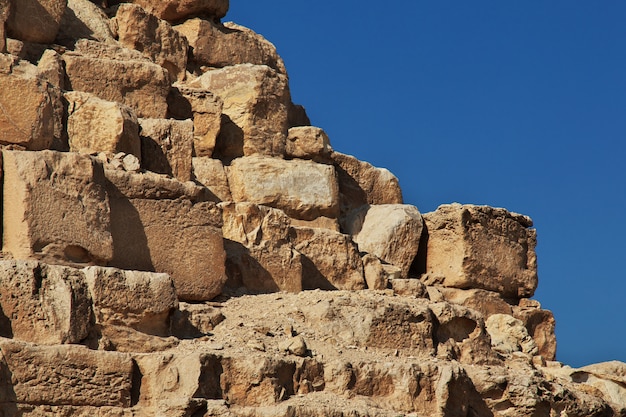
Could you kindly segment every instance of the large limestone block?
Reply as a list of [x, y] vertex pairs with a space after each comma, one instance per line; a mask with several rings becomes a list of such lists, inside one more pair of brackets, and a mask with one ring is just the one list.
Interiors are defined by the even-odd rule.
[[222, 163], [220, 160], [207, 157], [192, 157], [193, 172], [196, 181], [206, 187], [221, 201], [227, 202], [232, 200], [226, 172]]
[[442, 296], [445, 301], [470, 308], [482, 314], [485, 319], [494, 314], [504, 314], [513, 315], [513, 308], [499, 293], [480, 289], [466, 289], [466, 290], [454, 288], [437, 286], [437, 290]]
[[134, 365], [130, 355], [113, 352], [94, 351], [82, 346], [71, 345], [39, 346], [0, 338], [0, 348], [12, 385], [11, 390], [14, 394], [14, 401], [25, 404], [58, 406], [63, 405], [105, 407], [130, 407], [133, 384]]
[[319, 160], [326, 160], [331, 155], [332, 149], [328, 136], [321, 128], [309, 126], [290, 127], [288, 134], [286, 145], [286, 157]]
[[124, 270], [113, 268], [91, 266], [83, 269], [93, 302], [93, 306], [96, 322], [101, 325], [111, 324], [128, 326], [145, 333], [162, 336], [167, 336], [169, 332], [169, 317], [178, 304], [173, 282], [167, 274]]
[[553, 313], [548, 310], [541, 309], [539, 305], [533, 307], [525, 306], [521, 302], [519, 306], [513, 306], [513, 316], [523, 322], [529, 334], [533, 339], [538, 349], [538, 354], [547, 360], [555, 360], [557, 348], [557, 341], [555, 333], [556, 322]]
[[157, 119], [139, 119], [141, 144], [141, 154], [142, 166], [146, 169], [158, 173], [170, 175], [181, 181], [190, 181], [192, 174], [193, 134], [193, 122], [189, 120]]
[[626, 409], [626, 363], [618, 361], [611, 361], [593, 364], [577, 369], [573, 370], [571, 377], [574, 382], [590, 386], [600, 391], [604, 400], [612, 403], [614, 409], [620, 410], [623, 413]]
[[0, 336], [41, 344], [79, 343], [87, 337], [90, 328], [91, 304], [86, 282], [83, 276], [78, 269], [55, 265], [48, 265], [34, 261], [0, 261], [0, 311], [6, 317], [0, 327]]
[[61, 44], [71, 46], [79, 39], [88, 39], [108, 43], [114, 43], [115, 41], [110, 25], [109, 19], [101, 8], [89, 0], [68, 0], [66, 9], [61, 21], [61, 24], [55, 42]]
[[230, 22], [223, 24], [200, 18], [192, 18], [174, 27], [187, 38], [193, 50], [192, 59], [197, 67], [223, 67], [241, 64], [267, 65], [280, 73], [285, 74], [286, 70], [282, 59], [278, 56], [275, 46], [260, 35], [247, 28]]
[[123, 46], [140, 51], [146, 57], [168, 70], [172, 79], [183, 80], [186, 74], [187, 56], [189, 45], [188, 40], [166, 22], [149, 13], [141, 7], [134, 4], [123, 4], [118, 7], [113, 23], [117, 31], [118, 39]]
[[161, 1], [145, 0], [132, 0], [131, 2], [139, 5], [151, 13], [160, 18], [169, 21], [175, 21], [182, 20], [187, 17], [193, 15], [205, 15], [213, 18], [220, 19], [226, 15], [229, 7], [229, 0], [165, 0]]
[[505, 209], [482, 206], [453, 204], [440, 206], [435, 212], [424, 214], [424, 218], [428, 233], [428, 244], [426, 258], [426, 270], [431, 278], [439, 280], [445, 286], [460, 288], [480, 288], [501, 293], [505, 297], [519, 298], [532, 296], [537, 286], [537, 264], [535, 251], [536, 241], [536, 231], [528, 228], [533, 225], [529, 217], [509, 212]]
[[92, 94], [83, 92], [71, 91], [63, 94], [68, 103], [68, 110], [67, 129], [70, 151], [91, 154], [101, 152], [116, 154], [120, 152], [132, 154], [141, 159], [142, 153], [138, 120], [133, 110], [129, 107], [120, 103], [103, 100]]
[[377, 168], [366, 162], [359, 160], [353, 156], [344, 154], [337, 152], [332, 152], [332, 159], [335, 165], [338, 177], [341, 200], [341, 208], [342, 214], [367, 204], [377, 205], [384, 204], [403, 204], [402, 194], [398, 180], [391, 172], [384, 168]]
[[491, 343], [494, 350], [506, 354], [510, 354], [514, 352], [521, 352], [533, 355], [539, 352], [534, 340], [530, 336], [522, 321], [515, 318], [509, 315], [499, 314], [494, 314], [485, 321], [486, 328], [491, 338]]
[[23, 41], [48, 44], [53, 42], [59, 29], [62, 18], [67, 5], [67, 0], [8, 0], [12, 3], [7, 24], [9, 36]]
[[20, 61], [19, 64], [13, 62], [9, 55], [0, 56], [0, 86], [0, 105], [2, 109], [0, 113], [0, 145], [15, 145], [20, 148], [31, 150], [41, 150], [50, 148], [53, 142], [55, 133], [62, 115], [62, 107], [60, 97], [60, 90], [44, 80], [38, 72], [36, 67], [24, 61]]
[[217, 95], [223, 102], [223, 119], [216, 146], [215, 153], [219, 158], [228, 159], [256, 154], [272, 156], [283, 156], [285, 151], [285, 142], [288, 129], [288, 109], [291, 102], [287, 77], [264, 65], [241, 64], [209, 71], [189, 83], [190, 87], [206, 89]]
[[191, 88], [178, 85], [170, 90], [168, 97], [168, 110], [171, 117], [182, 120], [187, 119], [193, 119], [194, 129], [194, 156], [203, 157], [211, 157], [215, 148], [218, 134], [221, 128], [222, 109], [223, 105], [222, 101], [212, 93], [203, 89]]
[[299, 227], [291, 227], [291, 238], [295, 249], [306, 257], [303, 261], [303, 287], [308, 290], [317, 288], [326, 289], [357, 290], [366, 288], [362, 261], [355, 243], [347, 235], [326, 229]]
[[209, 300], [220, 294], [226, 280], [225, 269], [225, 255], [221, 230], [222, 218], [221, 211], [211, 202], [207, 202], [209, 191], [190, 182], [184, 183], [154, 174], [137, 174], [118, 171], [106, 170], [111, 208], [111, 228], [114, 249], [113, 258], [109, 265], [124, 269], [133, 269], [168, 273], [173, 279], [179, 299], [191, 301]]
[[3, 189], [3, 251], [9, 253], [16, 259], [39, 259], [53, 263], [90, 263], [103, 264], [111, 260], [113, 253], [113, 242], [110, 229], [110, 210], [105, 189], [99, 182], [102, 168], [86, 155], [48, 151], [35, 152], [17, 151], [3, 151], [4, 184]]
[[117, 46], [85, 40], [76, 43], [76, 50], [62, 54], [69, 82], [68, 89], [89, 92], [105, 100], [122, 103], [134, 109], [138, 117], [151, 118], [165, 118], [167, 114], [167, 97], [170, 86], [170, 78], [168, 73], [165, 69], [143, 57], [140, 52]]
[[345, 231], [352, 236], [353, 240], [357, 243], [360, 251], [370, 253], [384, 261], [401, 268], [401, 278], [406, 278], [417, 253], [423, 226], [422, 218], [417, 208], [411, 205], [392, 204], [366, 206], [352, 214], [345, 224]]
[[281, 209], [287, 213], [290, 217], [307, 220], [311, 220], [320, 216], [337, 217], [339, 206], [339, 195], [334, 166], [318, 164], [311, 161], [297, 160], [288, 161], [276, 158], [270, 158], [259, 156], [239, 158], [233, 161], [228, 170], [228, 178], [233, 201], [240, 202], [248, 201]]

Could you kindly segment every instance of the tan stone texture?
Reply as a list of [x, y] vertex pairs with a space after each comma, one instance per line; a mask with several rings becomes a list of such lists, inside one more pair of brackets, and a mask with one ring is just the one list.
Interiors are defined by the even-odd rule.
[[214, 18], [219, 19], [225, 16], [229, 7], [229, 0], [165, 0], [161, 1], [145, 0], [132, 0], [131, 2], [137, 4], [156, 16], [167, 21], [178, 21], [193, 15], [205, 15]]
[[80, 271], [73, 268], [55, 265], [48, 265], [33, 261], [16, 261], [0, 261], [0, 312], [4, 316], [0, 330], [0, 336], [41, 344], [79, 343], [87, 337], [90, 328], [91, 306], [89, 293], [84, 277]]
[[218, 136], [214, 156], [224, 159], [232, 159], [240, 156], [258, 154], [270, 156], [283, 156], [285, 151], [285, 143], [288, 127], [288, 108], [291, 101], [287, 77], [264, 65], [241, 64], [209, 71], [189, 83], [189, 87], [200, 88], [211, 91], [223, 101], [223, 117], [219, 136]]
[[68, 345], [40, 346], [0, 338], [0, 351], [7, 370], [10, 374], [14, 401], [25, 404], [59, 406], [64, 405], [106, 407], [130, 407], [133, 375], [133, 362], [129, 355], [112, 352], [93, 351], [81, 346]]
[[196, 181], [207, 188], [215, 195], [218, 200], [227, 202], [232, 200], [232, 198], [225, 169], [221, 161], [207, 157], [192, 157], [193, 172]]
[[192, 177], [193, 133], [193, 124], [192, 120], [154, 119], [139, 119], [141, 144], [141, 159], [143, 168], [158, 173], [170, 175], [181, 181], [190, 181]]
[[222, 112], [223, 102], [212, 93], [206, 90], [194, 88], [185, 87], [178, 85], [171, 89], [168, 98], [168, 110], [171, 117], [178, 119], [193, 119], [194, 127], [194, 156], [203, 157], [212, 157], [216, 145], [217, 138], [221, 128]]
[[173, 279], [179, 299], [186, 301], [210, 300], [221, 292], [226, 279], [224, 262], [225, 258], [221, 229], [222, 220], [221, 211], [212, 203], [206, 201], [208, 190], [189, 183], [182, 183], [153, 174], [138, 174], [107, 170], [105, 174], [110, 182], [109, 187], [111, 210], [111, 230], [113, 238], [114, 256], [109, 265], [124, 269], [133, 269], [168, 273]]
[[187, 39], [178, 32], [167, 22], [149, 13], [141, 7], [134, 4], [122, 3], [119, 7], [113, 21], [116, 29], [119, 43], [125, 47], [137, 50], [152, 61], [166, 69], [173, 80], [184, 80], [186, 75], [187, 53], [189, 46]]
[[501, 314], [492, 314], [485, 322], [486, 327], [491, 339], [493, 349], [504, 354], [509, 354], [515, 352], [521, 352], [529, 354], [538, 354], [538, 349], [534, 341], [530, 336], [523, 322], [509, 315]]
[[83, 92], [70, 91], [63, 95], [68, 104], [67, 131], [70, 151], [89, 154], [101, 152], [115, 154], [122, 152], [141, 158], [142, 152], [138, 120], [133, 110], [128, 106], [115, 102], [103, 100], [92, 94]]
[[104, 187], [98, 183], [102, 168], [86, 155], [48, 151], [33, 152], [19, 151], [3, 151], [3, 168], [4, 172], [3, 203], [3, 251], [10, 253], [16, 259], [36, 258], [51, 263], [107, 263], [113, 256], [113, 244], [110, 228], [110, 209]]
[[24, 61], [13, 63], [10, 57], [6, 55], [2, 57], [3, 63], [0, 73], [0, 118], [0, 144], [7, 145], [14, 145], [20, 148], [30, 150], [41, 150], [49, 148], [53, 142], [55, 133], [62, 116], [62, 107], [60, 103], [60, 90], [47, 82], [40, 76], [36, 67]]
[[59, 29], [62, 18], [67, 5], [67, 0], [10, 0], [11, 4], [10, 12], [7, 22], [7, 30], [10, 36], [17, 39], [29, 42], [48, 44], [53, 42]]
[[133, 108], [138, 117], [151, 118], [165, 118], [167, 114], [167, 97], [170, 86], [170, 78], [168, 72], [160, 66], [149, 61], [139, 52], [116, 46], [108, 45], [86, 40], [82, 40], [76, 43], [76, 50], [63, 54], [69, 84], [68, 88], [72, 90], [89, 92], [104, 100], [118, 102]]
[[10, 4], [9, 0], [0, 0], [0, 53], [6, 52], [6, 29], [5, 25], [9, 15], [10, 9]]
[[425, 214], [424, 219], [428, 234], [428, 245], [426, 259], [426, 270], [429, 275], [440, 278], [444, 286], [460, 288], [479, 288], [497, 292], [506, 297], [519, 298], [532, 296], [537, 286], [537, 264], [535, 251], [536, 241], [536, 231], [528, 228], [533, 224], [528, 217], [509, 212], [505, 209], [468, 205], [453, 204], [440, 206], [435, 212]]
[[555, 360], [557, 349], [557, 342], [555, 332], [556, 323], [553, 312], [539, 308], [526, 308], [519, 306], [513, 306], [513, 316], [522, 321], [529, 334], [533, 339], [538, 349], [538, 354], [542, 356], [545, 360]]
[[80, 39], [84, 39], [95, 40], [106, 43], [114, 43], [115, 39], [112, 32], [109, 19], [101, 8], [89, 0], [67, 0], [67, 7], [63, 15], [60, 26], [55, 42], [61, 44], [70, 46]]
[[299, 127], [293, 127], [289, 129], [286, 144], [286, 149], [285, 153], [287, 157], [318, 160], [324, 160], [328, 159], [332, 151], [329, 139], [326, 133], [320, 128], [309, 126], [301, 126]]
[[239, 158], [233, 161], [227, 172], [231, 193], [234, 201], [239, 202], [248, 201], [281, 209], [287, 213], [290, 217], [307, 220], [311, 220], [320, 216], [337, 217], [339, 206], [338, 187], [333, 166], [329, 165], [317, 164], [311, 161], [294, 160], [288, 161], [277, 158], [272, 158], [257, 156]]
[[260, 35], [249, 29], [231, 22], [223, 24], [200, 18], [194, 18], [174, 27], [187, 38], [193, 50], [192, 59], [195, 65], [199, 67], [215, 67], [220, 68], [240, 64], [266, 65], [280, 73], [287, 74], [283, 61], [277, 54], [275, 46]]

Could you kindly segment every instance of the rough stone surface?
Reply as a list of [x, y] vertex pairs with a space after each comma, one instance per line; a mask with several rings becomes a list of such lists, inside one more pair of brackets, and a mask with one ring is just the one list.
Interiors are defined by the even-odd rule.
[[167, 97], [170, 87], [170, 78], [168, 72], [162, 67], [147, 60], [141, 53], [117, 46], [109, 45], [86, 40], [82, 40], [76, 43], [76, 50], [63, 54], [70, 90], [90, 92], [105, 100], [122, 103], [134, 109], [138, 117], [151, 118], [165, 118], [167, 114]]
[[507, 354], [515, 352], [521, 352], [529, 354], [536, 354], [538, 351], [536, 344], [530, 336], [523, 322], [511, 316], [502, 314], [493, 314], [485, 322], [488, 333], [489, 332], [493, 349], [499, 352]]
[[332, 151], [329, 139], [326, 133], [320, 128], [309, 126], [301, 126], [299, 127], [293, 127], [289, 129], [286, 144], [286, 149], [285, 153], [287, 157], [318, 160], [324, 160], [328, 159]]
[[197, 157], [192, 158], [193, 172], [196, 181], [206, 187], [215, 195], [218, 200], [227, 202], [232, 200], [232, 198], [225, 169], [221, 161], [207, 157]]
[[240, 202], [248, 201], [281, 209], [291, 217], [308, 220], [321, 216], [337, 217], [339, 206], [338, 190], [334, 168], [330, 165], [317, 164], [310, 161], [293, 160], [287, 161], [281, 159], [256, 156], [239, 158], [233, 161], [228, 170], [228, 178], [233, 201]]
[[63, 15], [58, 33], [54, 42], [64, 45], [72, 46], [79, 39], [84, 39], [95, 40], [107, 43], [114, 43], [115, 41], [108, 18], [102, 9], [92, 2], [88, 0], [67, 0], [67, 7]]
[[141, 7], [134, 4], [127, 4], [123, 3], [119, 7], [113, 22], [118, 36], [119, 43], [125, 47], [137, 50], [152, 61], [166, 69], [174, 80], [184, 80], [186, 75], [187, 55], [189, 44], [186, 38], [173, 29], [170, 24], [149, 13]]
[[192, 15], [202, 14], [214, 18], [219, 19], [225, 16], [229, 7], [229, 0], [166, 0], [157, 2], [150, 0], [134, 0], [131, 2], [137, 4], [156, 16], [167, 21], [176, 21], [181, 20]]
[[200, 18], [190, 19], [174, 27], [189, 40], [190, 45], [193, 49], [192, 60], [197, 67], [214, 67], [218, 68], [240, 64], [266, 65], [280, 73], [285, 74], [286, 70], [283, 61], [278, 55], [275, 46], [258, 34], [249, 29], [231, 22], [223, 24]]
[[147, 170], [172, 176], [181, 181], [190, 181], [192, 177], [193, 133], [193, 122], [189, 120], [182, 121], [169, 119], [139, 119], [141, 146], [141, 156], [142, 166]]
[[223, 101], [223, 115], [220, 134], [217, 139], [215, 151], [216, 156], [222, 159], [232, 159], [240, 156], [258, 154], [270, 156], [283, 156], [285, 151], [285, 142], [288, 129], [288, 109], [291, 102], [287, 77], [264, 65], [241, 64], [209, 71], [189, 83], [190, 87], [206, 89], [212, 92]]
[[538, 349], [538, 354], [547, 360], [556, 360], [557, 342], [555, 332], [556, 323], [553, 315], [551, 311], [538, 308], [531, 308], [519, 306], [513, 307], [513, 316], [523, 322], [529, 334], [533, 339]]
[[421, 215], [415, 206], [408, 205], [392, 204], [364, 206], [350, 215], [348, 219], [344, 221], [344, 229], [358, 245], [360, 251], [370, 253], [384, 261], [401, 268], [401, 278], [406, 278], [410, 268], [417, 254], [422, 233], [423, 222]]
[[102, 168], [87, 155], [46, 151], [37, 152], [3, 151], [4, 184], [3, 189], [3, 251], [10, 253], [16, 259], [38, 259], [52, 263], [107, 263], [113, 256], [113, 243], [110, 228], [110, 210], [104, 187], [98, 182]]
[[67, 0], [10, 0], [11, 6], [7, 22], [7, 30], [10, 37], [29, 42], [48, 44], [53, 42], [59, 29], [67, 4]]
[[139, 136], [139, 129], [138, 120], [133, 110], [129, 107], [119, 103], [103, 100], [94, 95], [89, 93], [71, 91], [64, 94], [64, 98], [68, 103], [67, 129], [70, 151], [91, 154], [101, 152], [115, 154], [122, 152], [134, 155], [141, 159], [142, 148]]
[[9, 0], [2, 0], [0, 3], [0, 53], [6, 52], [6, 29], [5, 25], [10, 11], [10, 4]]
[[533, 224], [530, 218], [501, 209], [482, 206], [453, 204], [440, 206], [435, 212], [425, 214], [424, 218], [428, 233], [428, 240], [426, 270], [432, 280], [438, 281], [445, 286], [460, 288], [480, 288], [501, 293], [506, 297], [519, 298], [532, 296], [537, 286], [537, 263], [535, 251], [536, 241], [536, 231], [528, 228]]

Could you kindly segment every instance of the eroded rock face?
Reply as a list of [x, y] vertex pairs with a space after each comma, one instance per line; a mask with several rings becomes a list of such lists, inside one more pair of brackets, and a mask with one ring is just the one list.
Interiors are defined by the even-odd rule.
[[[67, 0], [9, 0], [11, 4], [10, 11], [7, 22], [9, 36], [24, 41], [44, 44], [53, 42], [57, 34], [64, 13], [67, 6]], [[37, 21], [37, 25], [32, 23]]]
[[324, 160], [328, 159], [332, 151], [329, 139], [327, 135], [322, 129], [311, 126], [290, 127], [288, 134], [285, 153], [287, 157], [295, 158], [319, 160]]
[[193, 123], [190, 119], [182, 121], [169, 119], [139, 119], [141, 146], [141, 159], [143, 167], [150, 171], [170, 175], [181, 181], [189, 181], [192, 177], [193, 131]]
[[216, 197], [220, 201], [232, 201], [232, 198], [225, 169], [221, 161], [207, 157], [197, 157], [192, 158], [193, 172], [196, 181], [209, 189]]
[[114, 43], [115, 39], [110, 26], [109, 19], [101, 8], [89, 0], [67, 0], [67, 7], [64, 12], [55, 42], [65, 45], [73, 45], [79, 39], [84, 39], [95, 40], [107, 43]]
[[167, 21], [175, 21], [183, 19], [191, 15], [195, 15], [200, 14], [209, 16], [214, 18], [219, 19], [225, 16], [229, 7], [229, 0], [168, 0], [156, 2], [149, 0], [134, 0], [131, 2], [137, 4], [156, 16]]

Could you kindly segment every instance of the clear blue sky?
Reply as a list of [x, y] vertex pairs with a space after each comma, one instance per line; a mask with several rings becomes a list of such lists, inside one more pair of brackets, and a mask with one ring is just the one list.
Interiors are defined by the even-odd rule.
[[400, 180], [406, 203], [415, 204], [423, 214], [442, 204], [456, 202], [498, 206], [533, 217], [538, 233], [539, 288], [535, 296], [557, 319], [558, 359], [574, 366], [609, 360], [626, 360], [626, 1], [616, 0], [441, 1], [403, 0], [388, 2], [364, 0], [271, 1], [231, 0], [231, 10], [224, 20], [232, 20], [259, 32], [276, 45], [289, 71], [293, 100], [305, 106], [313, 124], [326, 130], [335, 149], [391, 170]]

